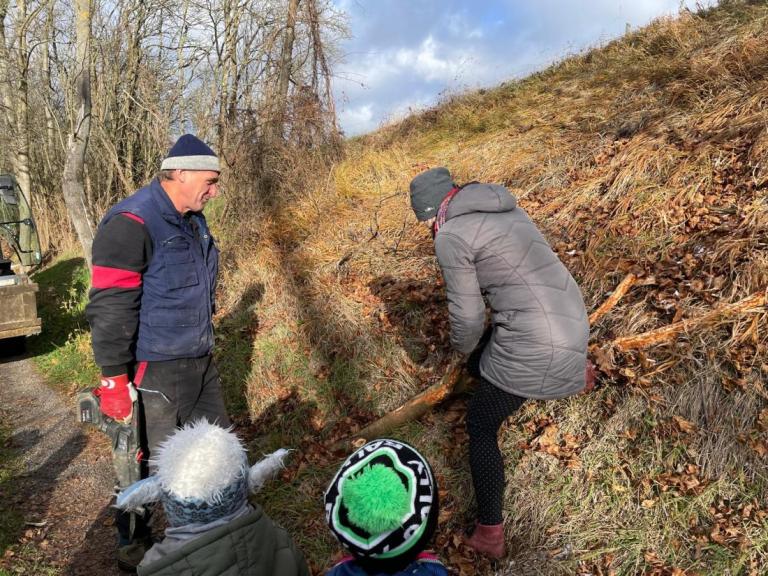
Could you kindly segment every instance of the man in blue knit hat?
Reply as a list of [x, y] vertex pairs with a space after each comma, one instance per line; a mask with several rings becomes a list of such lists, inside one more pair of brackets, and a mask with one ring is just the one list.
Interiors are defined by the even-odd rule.
[[[92, 282], [86, 314], [91, 327], [94, 356], [102, 371], [101, 384], [95, 391], [104, 415], [124, 423], [136, 417], [141, 424], [141, 457], [145, 463], [161, 443], [180, 425], [202, 418], [224, 427], [231, 425], [223, 401], [219, 376], [212, 358], [214, 340], [212, 316], [214, 312], [219, 253], [202, 212], [206, 203], [218, 194], [219, 161], [212, 149], [194, 135], [180, 136], [163, 161], [156, 179], [110, 209], [101, 222], [93, 243]], [[116, 523], [119, 535], [118, 567], [133, 571], [152, 542], [146, 517], [118, 512]], [[137, 396], [141, 414], [133, 414], [133, 401]], [[117, 465], [118, 484], [128, 484]]]

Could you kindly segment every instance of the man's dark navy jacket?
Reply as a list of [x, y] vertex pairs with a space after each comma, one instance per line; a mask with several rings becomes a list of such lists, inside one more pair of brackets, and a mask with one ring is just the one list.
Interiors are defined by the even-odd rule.
[[111, 208], [101, 222], [93, 244], [92, 288], [86, 314], [91, 327], [95, 359], [105, 375], [110, 376], [129, 372], [135, 362], [168, 360], [201, 357], [211, 353], [214, 341], [212, 320], [218, 267], [218, 252], [202, 213], [179, 214], [158, 180], [151, 183]]

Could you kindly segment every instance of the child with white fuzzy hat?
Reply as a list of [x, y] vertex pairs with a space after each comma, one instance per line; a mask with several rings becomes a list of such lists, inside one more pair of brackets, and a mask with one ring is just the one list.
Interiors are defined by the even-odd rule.
[[248, 492], [255, 492], [282, 467], [287, 450], [280, 449], [249, 468], [245, 449], [235, 434], [228, 430], [203, 420], [183, 426], [163, 442], [151, 462], [156, 470], [155, 474], [130, 486], [118, 496], [116, 507], [126, 510], [139, 510], [149, 502], [162, 502], [168, 524], [164, 540], [150, 548], [138, 568], [139, 576], [153, 576], [225, 574], [231, 576], [258, 574], [265, 576], [308, 576], [309, 572], [303, 556], [286, 531], [265, 515], [259, 506], [248, 502]]

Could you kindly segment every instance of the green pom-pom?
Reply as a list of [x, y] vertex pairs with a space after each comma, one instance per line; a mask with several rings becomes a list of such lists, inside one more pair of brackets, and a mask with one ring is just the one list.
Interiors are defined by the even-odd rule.
[[399, 476], [393, 469], [381, 464], [375, 464], [365, 468], [344, 482], [342, 490], [342, 501], [347, 510], [349, 519], [353, 524], [373, 535], [380, 534], [394, 529], [401, 525], [403, 517], [407, 514], [410, 508], [409, 504], [408, 493]]

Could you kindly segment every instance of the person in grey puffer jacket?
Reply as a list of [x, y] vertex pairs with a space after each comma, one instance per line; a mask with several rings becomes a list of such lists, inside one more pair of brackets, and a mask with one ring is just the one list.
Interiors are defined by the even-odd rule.
[[[448, 170], [441, 167], [426, 171], [414, 178], [410, 185], [411, 204], [417, 218], [433, 226], [435, 251], [445, 282], [451, 327], [451, 343], [454, 349], [469, 356], [467, 369], [481, 381], [468, 407], [467, 421], [471, 473], [478, 506], [478, 520], [468, 545], [495, 559], [505, 555], [502, 516], [502, 501], [504, 490], [504, 468], [497, 437], [501, 424], [529, 398], [546, 400], [571, 396], [584, 390], [588, 372], [586, 355], [589, 336], [589, 323], [581, 291], [569, 272], [524, 210], [517, 206], [517, 200], [504, 186], [474, 182], [460, 187], [455, 185]], [[490, 310], [490, 325], [486, 328], [486, 302]]]

